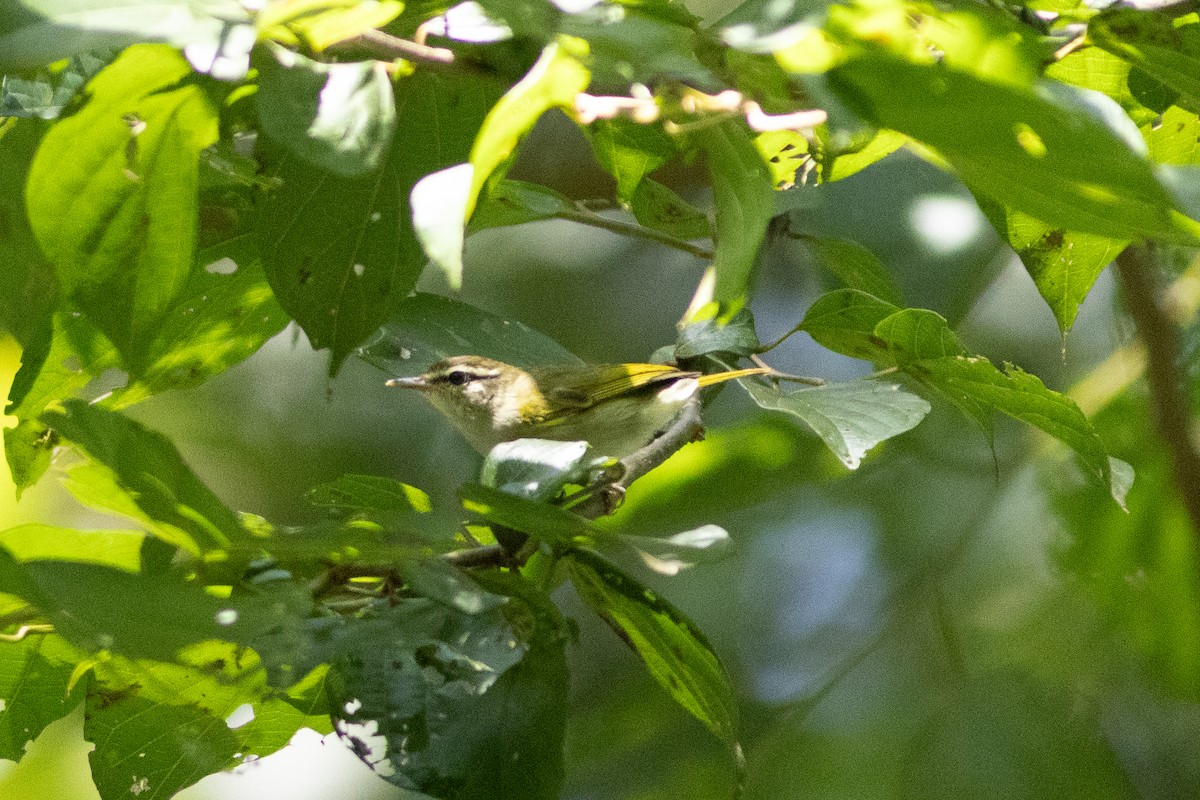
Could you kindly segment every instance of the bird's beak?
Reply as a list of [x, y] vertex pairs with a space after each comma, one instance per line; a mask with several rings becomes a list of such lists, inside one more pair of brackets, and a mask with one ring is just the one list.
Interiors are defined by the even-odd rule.
[[416, 376], [414, 377], [401, 377], [388, 380], [385, 385], [389, 387], [423, 390], [427, 390], [431, 388], [423, 376]]

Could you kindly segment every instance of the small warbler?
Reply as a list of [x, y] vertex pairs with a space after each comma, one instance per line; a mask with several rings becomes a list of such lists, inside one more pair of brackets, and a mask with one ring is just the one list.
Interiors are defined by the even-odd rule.
[[485, 454], [499, 443], [527, 437], [565, 441], [586, 440], [598, 454], [621, 458], [646, 445], [669, 426], [685, 404], [701, 388], [732, 379], [771, 372], [769, 368], [752, 368], [707, 374], [656, 364], [574, 365], [523, 369], [476, 355], [461, 355], [438, 361], [420, 376], [388, 380], [386, 386], [417, 389], [455, 426], [478, 452]]

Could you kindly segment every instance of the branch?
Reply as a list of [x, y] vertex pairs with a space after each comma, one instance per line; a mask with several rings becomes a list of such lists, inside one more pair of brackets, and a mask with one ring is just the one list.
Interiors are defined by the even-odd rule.
[[1154, 277], [1155, 263], [1154, 252], [1150, 245], [1132, 245], [1119, 254], [1115, 261], [1124, 296], [1124, 301], [1147, 351], [1147, 377], [1156, 430], [1171, 455], [1173, 478], [1178, 492], [1190, 519], [1194, 533], [1200, 537], [1200, 454], [1193, 439], [1189, 400], [1179, 365], [1180, 346], [1177, 328], [1160, 303]]
[[455, 53], [449, 49], [429, 46], [398, 37], [378, 30], [370, 30], [339, 42], [338, 46], [358, 48], [369, 52], [378, 57], [388, 60], [400, 58], [410, 61], [444, 65], [455, 63]]
[[556, 218], [577, 222], [623, 235], [667, 245], [700, 258], [711, 260], [715, 255], [712, 250], [669, 235], [651, 228], [606, 217], [584, 208], [580, 207], [575, 210], [562, 209], [554, 214]]
[[666, 461], [673, 454], [689, 443], [698, 439], [703, 434], [703, 423], [700, 413], [701, 405], [698, 396], [693, 396], [685, 405], [667, 430], [644, 447], [627, 456], [619, 462], [623, 470], [617, 480], [603, 485], [571, 509], [576, 514], [591, 519], [611, 513], [614, 509], [612, 500], [614, 494], [621, 496], [632, 483]]

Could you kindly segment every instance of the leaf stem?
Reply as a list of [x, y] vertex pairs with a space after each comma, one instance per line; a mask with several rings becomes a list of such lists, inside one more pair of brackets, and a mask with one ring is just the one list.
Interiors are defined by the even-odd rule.
[[1190, 519], [1194, 533], [1200, 538], [1200, 453], [1193, 438], [1190, 404], [1179, 367], [1180, 344], [1177, 328], [1159, 300], [1155, 278], [1156, 260], [1152, 245], [1129, 245], [1115, 260], [1118, 276], [1122, 286], [1124, 303], [1135, 323], [1139, 336], [1145, 345], [1147, 354], [1146, 374], [1156, 431], [1170, 453], [1174, 483]]
[[447, 65], [455, 63], [455, 52], [446, 48], [434, 47], [398, 37], [378, 30], [369, 30], [337, 43], [343, 46], [360, 48], [380, 57], [392, 60], [399, 58], [410, 61], [434, 64]]
[[575, 209], [564, 209], [555, 214], [556, 218], [572, 221], [624, 235], [666, 245], [703, 259], [712, 259], [715, 255], [713, 250], [685, 241], [648, 227], [615, 219], [598, 214], [578, 204]]

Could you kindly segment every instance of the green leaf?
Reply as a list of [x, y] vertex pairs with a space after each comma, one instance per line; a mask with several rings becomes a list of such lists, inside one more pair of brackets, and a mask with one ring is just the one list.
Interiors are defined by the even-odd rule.
[[580, 596], [643, 660], [652, 677], [715, 735], [734, 748], [738, 748], [737, 706], [729, 680], [710, 643], [688, 618], [657, 594], [597, 555], [584, 551], [574, 551], [567, 559], [571, 579]]
[[185, 81], [193, 70], [173, 48], [143, 44], [131, 48], [88, 83], [89, 100], [79, 112], [57, 122], [45, 135], [31, 166], [26, 190], [30, 224], [45, 254], [55, 266], [63, 288], [134, 367], [144, 364], [147, 346], [165, 314], [182, 291], [191, 272], [198, 227], [198, 164], [200, 151], [217, 140], [217, 112], [199, 85]]
[[814, 251], [820, 264], [849, 288], [859, 290], [896, 306], [903, 306], [902, 295], [886, 268], [870, 250], [853, 242], [840, 239], [817, 237], [804, 237], [803, 242]]
[[1054, 314], [1060, 329], [1065, 334], [1072, 326], [1080, 306], [1103, 270], [1128, 245], [1128, 240], [1065, 230], [1048, 225], [1022, 212], [1008, 209], [983, 197], [978, 197], [980, 207], [999, 234], [1007, 240], [1019, 257], [1032, 278], [1040, 294]]
[[519, 322], [501, 318], [462, 302], [431, 294], [417, 294], [402, 301], [393, 317], [357, 352], [360, 357], [391, 375], [411, 374], [421, 371], [437, 361], [453, 355], [473, 354], [492, 358], [518, 366], [579, 364], [583, 362], [552, 339]]
[[1002, 371], [985, 358], [958, 356], [922, 361], [912, 365], [909, 372], [953, 397], [959, 396], [1037, 427], [1070, 447], [1079, 457], [1088, 476], [1107, 486], [1116, 502], [1124, 508], [1126, 494], [1132, 482], [1132, 472], [1121, 462], [1114, 468], [1098, 434], [1079, 408], [1069, 397], [1046, 388], [1039, 378], [1007, 363]]
[[585, 484], [589, 474], [608, 461], [606, 457], [592, 455], [586, 441], [568, 442], [534, 439], [521, 439], [500, 443], [489, 452], [481, 469], [480, 482], [483, 486], [530, 500], [547, 501], [554, 499], [569, 484]]
[[998, 201], [1047, 223], [1072, 230], [1115, 237], [1180, 236], [1173, 224], [1171, 199], [1155, 179], [1148, 163], [1090, 113], [1064, 108], [1035, 91], [992, 82], [942, 66], [915, 64], [881, 52], [844, 63], [828, 74], [839, 94], [872, 124], [897, 130], [932, 147], [957, 170], [965, 182]]
[[470, 151], [469, 165], [460, 164], [440, 174], [426, 177], [413, 198], [413, 217], [424, 221], [416, 227], [423, 246], [432, 261], [443, 270], [450, 286], [456, 289], [461, 286], [463, 228], [473, 212], [480, 193], [490, 176], [510, 158], [520, 140], [545, 112], [553, 108], [570, 106], [577, 94], [587, 87], [591, 73], [557, 42], [547, 45], [530, 71], [506, 93], [484, 119]]
[[900, 312], [900, 308], [865, 292], [854, 289], [842, 289], [825, 294], [809, 307], [798, 329], [807, 333], [819, 344], [826, 348], [845, 355], [866, 360], [874, 360], [880, 357], [879, 345], [871, 339], [877, 325], [892, 314]]
[[0, 76], [0, 116], [35, 117], [43, 119], [53, 119], [60, 116], [88, 80], [106, 65], [108, 59], [89, 53], [81, 53], [63, 62], [59, 62], [46, 69], [40, 70], [33, 79], [27, 80], [10, 75]]
[[37, 738], [47, 725], [65, 716], [77, 704], [77, 698], [68, 689], [72, 672], [73, 655], [59, 637], [33, 634], [18, 642], [7, 642], [0, 646], [0, 694], [6, 705], [0, 716], [0, 759], [20, 761], [26, 752], [27, 745]]
[[900, 385], [870, 380], [831, 384], [783, 393], [778, 387], [751, 380], [742, 380], [743, 385], [757, 404], [764, 408], [781, 411], [795, 415], [816, 432], [847, 468], [856, 469], [867, 452], [880, 442], [905, 432], [916, 426], [930, 410], [929, 402], [906, 391]]
[[17, 427], [4, 429], [5, 454], [19, 498], [23, 490], [34, 484], [48, 467], [52, 451], [59, 439], [39, 418], [50, 404], [74, 396], [104, 370], [117, 366], [119, 359], [113, 346], [78, 313], [61, 312], [53, 316], [53, 331], [44, 345], [50, 349], [42, 355], [31, 345], [22, 351], [23, 362], [14, 380], [10, 398], [14, 406], [7, 411], [19, 420]]
[[709, 524], [695, 529], [663, 538], [623, 535], [619, 536], [620, 541], [635, 549], [647, 567], [661, 574], [673, 576], [697, 564], [717, 561], [729, 555], [733, 545], [729, 535], [722, 527]]
[[223, 642], [207, 642], [190, 647], [176, 663], [140, 659], [110, 658], [97, 665], [89, 682], [83, 735], [96, 746], [89, 756], [92, 775], [103, 798], [134, 795], [165, 800], [206, 776], [268, 754], [284, 746], [299, 728], [322, 723], [281, 699], [269, 697], [263, 670], [252, 650]]
[[383, 778], [403, 788], [467, 800], [513, 797], [546, 800], [559, 797], [562, 781], [562, 749], [567, 683], [561, 619], [551, 603], [528, 588], [516, 588], [512, 577], [492, 575], [487, 589], [517, 595], [502, 607], [471, 616], [421, 600], [410, 600], [338, 629], [333, 643], [338, 654], [330, 677], [337, 731], [357, 755]]
[[678, 153], [678, 144], [657, 125], [639, 124], [629, 119], [618, 118], [610, 120], [597, 120], [583, 129], [591, 144], [593, 153], [600, 165], [616, 179], [618, 199], [626, 203], [631, 203], [637, 190], [645, 177], [672, 159]]
[[280, 332], [288, 322], [288, 317], [277, 302], [266, 280], [253, 236], [247, 232], [201, 252], [197, 255], [197, 267], [172, 307], [168, 309], [150, 346], [146, 367], [131, 372], [129, 386], [118, 390], [106, 404], [112, 407], [123, 407], [166, 390], [193, 387], [257, 352], [265, 342]]
[[[348, 354], [382, 323], [399, 298], [411, 291], [425, 261], [414, 231], [409, 195], [415, 183], [427, 174], [465, 159], [495, 92], [495, 82], [487, 78], [457, 78], [452, 82], [441, 76], [419, 72], [402, 80], [397, 89], [397, 130], [384, 164], [375, 171], [357, 178], [344, 178], [295, 158], [285, 158], [278, 171], [283, 184], [262, 207], [258, 232], [267, 277], [281, 306], [301, 325], [314, 347], [332, 350], [331, 372], [335, 372]], [[434, 118], [445, 124], [430, 125]]]
[[431, 509], [431, 503], [428, 495], [420, 489], [388, 477], [371, 475], [343, 475], [330, 482], [318, 486], [309, 491], [307, 496], [314, 504], [333, 508], [428, 513]]
[[327, 64], [311, 60], [275, 45], [259, 70], [258, 89], [254, 96], [263, 131], [296, 155], [317, 166], [342, 177], [355, 177], [377, 169], [389, 151], [396, 125], [396, 111], [392, 83], [382, 63], [375, 61]]
[[771, 174], [746, 130], [739, 123], [728, 121], [707, 129], [698, 143], [706, 152], [716, 211], [716, 254], [713, 264], [716, 274], [715, 300], [731, 307], [742, 302], [757, 260], [758, 252], [774, 210], [773, 187]]
[[51, 324], [50, 317], [56, 302], [58, 290], [56, 277], [35, 239], [26, 213], [24, 188], [30, 164], [41, 140], [45, 126], [31, 120], [11, 120], [0, 125], [0, 185], [8, 188], [0, 194], [0, 330], [7, 330], [26, 350]]
[[577, 211], [575, 204], [566, 196], [550, 188], [530, 183], [508, 179], [502, 179], [494, 182], [471, 218], [469, 228], [471, 232], [494, 227], [500, 227], [550, 219]]
[[138, 657], [172, 659], [183, 649], [197, 642], [219, 637], [226, 629], [219, 623], [222, 602], [206, 594], [197, 585], [180, 583], [157, 576], [148, 576], [97, 564], [54, 560], [35, 560], [18, 563], [6, 549], [0, 548], [0, 576], [6, 589], [37, 608], [64, 638], [89, 652], [106, 650]]
[[141, 569], [143, 548], [147, 537], [143, 531], [105, 530], [89, 531], [31, 523], [0, 531], [0, 545], [18, 562], [34, 560], [59, 560], [105, 566], [130, 572], [137, 572]]
[[1110, 8], [1089, 20], [1087, 31], [1088, 41], [1132, 63], [1154, 78], [1171, 87], [1190, 96], [1195, 101], [1200, 99], [1200, 43], [1197, 39], [1195, 20], [1178, 25], [1169, 17], [1156, 11], [1131, 8]]
[[630, 199], [630, 210], [641, 225], [683, 240], [711, 238], [712, 234], [711, 225], [707, 215], [686, 201], [669, 188], [647, 177], [641, 181]]
[[230, 23], [247, 19], [246, 10], [235, 0], [52, 0], [9, 0], [0, 11], [0, 71], [19, 71], [37, 67], [87, 51], [116, 50], [141, 42], [160, 41], [190, 50], [198, 56], [207, 51], [215, 51], [224, 35], [229, 35]]
[[720, 353], [740, 357], [747, 357], [759, 350], [760, 344], [755, 330], [753, 317], [748, 310], [743, 309], [736, 314], [726, 323], [714, 318], [689, 323], [680, 329], [674, 353], [676, 358], [684, 360], [715, 353]]
[[554, 544], [568, 547], [593, 544], [597, 538], [602, 538], [607, 535], [593, 523], [563, 508], [503, 492], [497, 489], [475, 484], [464, 484], [458, 491], [464, 507], [490, 521]]
[[119, 414], [76, 400], [65, 402], [63, 412], [48, 412], [43, 419], [56, 433], [84, 450], [119, 494], [109, 492], [98, 500], [122, 506], [134, 504], [144, 518], [152, 521], [151, 532], [165, 541], [197, 555], [223, 550], [247, 537], [236, 517], [191, 471], [168, 439]]

